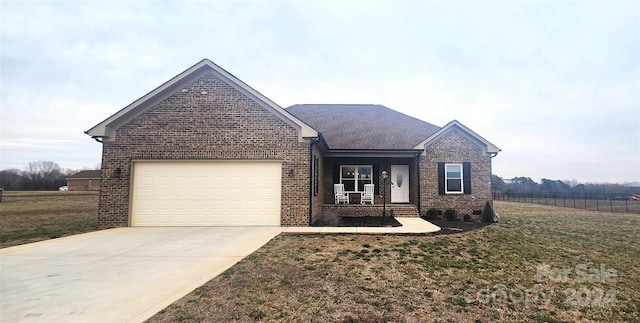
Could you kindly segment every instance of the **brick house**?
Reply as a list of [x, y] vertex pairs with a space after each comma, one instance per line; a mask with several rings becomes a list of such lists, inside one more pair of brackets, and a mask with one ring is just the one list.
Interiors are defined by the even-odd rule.
[[[85, 133], [103, 144], [99, 221], [100, 228], [127, 226], [265, 225], [307, 226], [316, 221], [324, 212], [355, 216], [380, 214], [382, 197], [397, 214], [417, 216], [429, 208], [453, 208], [462, 213], [470, 213], [481, 209], [491, 198], [491, 158], [501, 150], [457, 121], [438, 127], [379, 105], [297, 105], [284, 109], [206, 58], [92, 128]], [[350, 205], [334, 205], [334, 183], [343, 183], [352, 200]], [[375, 184], [375, 205], [361, 205], [358, 200], [364, 184]], [[380, 178], [383, 169], [390, 175], [387, 181]]]
[[69, 191], [74, 191], [93, 190], [95, 191], [100, 189], [101, 170], [83, 170], [67, 178], [67, 186]]

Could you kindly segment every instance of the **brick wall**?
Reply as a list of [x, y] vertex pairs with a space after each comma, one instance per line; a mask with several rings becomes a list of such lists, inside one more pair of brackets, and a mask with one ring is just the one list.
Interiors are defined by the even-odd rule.
[[[103, 141], [102, 177], [98, 219], [100, 228], [129, 226], [129, 208], [132, 161], [145, 159], [204, 160], [227, 159], [244, 159], [255, 160], [266, 159], [282, 161], [282, 199], [281, 224], [291, 226], [306, 226], [309, 222], [309, 143], [299, 142], [297, 130], [274, 115], [269, 111], [218, 78], [212, 73], [207, 73], [116, 130], [116, 141]], [[121, 169], [120, 177], [115, 176], [117, 167]]]
[[71, 191], [76, 191], [91, 190], [96, 191], [100, 189], [100, 180], [98, 179], [68, 179], [67, 182], [68, 190]]
[[[444, 210], [450, 208], [456, 209], [461, 214], [472, 214], [473, 210], [483, 210], [486, 201], [492, 201], [491, 188], [491, 157], [483, 153], [481, 145], [466, 135], [457, 127], [453, 127], [434, 142], [430, 143], [421, 157], [421, 209], [423, 213], [432, 208]], [[471, 162], [471, 184], [472, 194], [461, 194], [439, 195], [438, 186], [438, 162], [451, 163]]]

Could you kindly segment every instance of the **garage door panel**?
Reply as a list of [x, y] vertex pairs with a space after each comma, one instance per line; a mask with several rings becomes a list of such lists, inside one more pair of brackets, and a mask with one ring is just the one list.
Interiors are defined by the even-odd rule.
[[190, 226], [205, 225], [209, 226], [226, 225], [280, 225], [281, 176], [281, 162], [187, 162], [183, 161], [169, 162], [160, 162], [146, 161], [134, 163], [132, 191], [132, 226]]

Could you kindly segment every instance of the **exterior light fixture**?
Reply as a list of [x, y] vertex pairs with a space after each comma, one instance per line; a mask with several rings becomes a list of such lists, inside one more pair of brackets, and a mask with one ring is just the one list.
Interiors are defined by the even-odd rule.
[[113, 174], [114, 178], [121, 178], [122, 170], [121, 168], [117, 168], [115, 169]]

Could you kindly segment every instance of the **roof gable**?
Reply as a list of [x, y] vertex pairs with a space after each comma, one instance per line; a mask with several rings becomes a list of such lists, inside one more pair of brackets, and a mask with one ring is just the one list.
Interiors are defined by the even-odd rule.
[[268, 110], [281, 119], [298, 130], [299, 139], [317, 137], [317, 132], [306, 124], [290, 114], [275, 103], [208, 59], [204, 59], [160, 86], [122, 109], [95, 126], [85, 132], [93, 138], [111, 141], [115, 140], [116, 130], [138, 116], [181, 89], [181, 88], [197, 79], [206, 73], [213, 73], [217, 77]]
[[412, 150], [421, 141], [430, 136], [441, 128], [434, 125], [401, 113], [381, 105], [328, 104], [301, 104], [286, 108], [287, 111], [303, 121], [321, 133], [330, 149], [335, 150], [345, 149], [354, 150]]
[[453, 128], [459, 129], [466, 135], [481, 145], [485, 154], [496, 155], [502, 150], [494, 145], [465, 126], [457, 120], [453, 120], [439, 130], [417, 145], [416, 144], [415, 149], [423, 149], [427, 146], [434, 142], [443, 135], [449, 130]]

